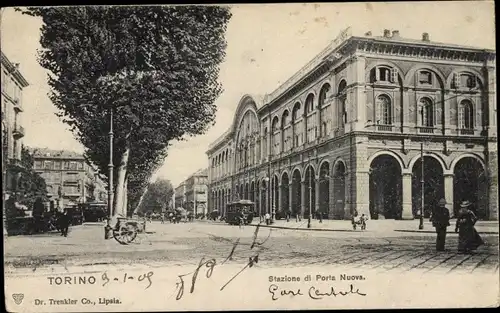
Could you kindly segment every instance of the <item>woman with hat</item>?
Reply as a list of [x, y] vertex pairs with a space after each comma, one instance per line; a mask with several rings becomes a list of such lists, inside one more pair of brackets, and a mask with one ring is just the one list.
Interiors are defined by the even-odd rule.
[[472, 210], [470, 210], [471, 203], [468, 201], [463, 201], [460, 205], [460, 210], [457, 218], [455, 232], [459, 232], [458, 251], [464, 253], [469, 253], [472, 251], [477, 249], [480, 245], [484, 244], [484, 242], [477, 232], [474, 226], [477, 220], [476, 216]]

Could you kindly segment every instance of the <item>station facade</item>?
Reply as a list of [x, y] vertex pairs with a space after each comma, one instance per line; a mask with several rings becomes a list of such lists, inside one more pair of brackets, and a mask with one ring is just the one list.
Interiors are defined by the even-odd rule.
[[402, 38], [397, 31], [384, 30], [383, 36], [372, 36], [370, 31], [363, 36], [352, 36], [346, 30], [318, 55], [276, 90], [267, 95], [244, 95], [238, 103], [233, 120], [228, 130], [209, 146], [207, 153], [209, 164], [208, 174], [209, 212], [216, 209], [224, 214], [227, 203], [239, 199], [254, 200], [258, 212], [278, 215], [289, 210], [293, 216], [299, 214], [334, 219], [349, 219], [355, 212], [368, 215], [373, 219], [411, 219], [419, 214], [422, 203], [426, 214], [441, 198], [445, 199], [452, 215], [456, 213], [461, 201], [471, 201], [479, 219], [498, 220], [496, 92], [496, 51], [432, 42], [426, 32], [420, 40]]

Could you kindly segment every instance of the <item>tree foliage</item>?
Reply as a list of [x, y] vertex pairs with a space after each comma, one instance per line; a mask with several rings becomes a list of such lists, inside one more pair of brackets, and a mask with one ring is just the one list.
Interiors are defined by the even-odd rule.
[[174, 191], [173, 187], [170, 180], [159, 179], [148, 186], [147, 190], [141, 203], [137, 211], [143, 213], [151, 212], [155, 212], [160, 213], [163, 209], [167, 208], [168, 204], [172, 198]]
[[31, 209], [36, 199], [39, 198], [42, 200], [47, 200], [47, 188], [45, 180], [39, 174], [35, 172], [34, 168], [34, 159], [30, 152], [27, 148], [23, 146], [21, 152], [21, 161], [20, 174], [18, 184], [21, 192], [22, 190], [22, 197], [17, 201]]
[[84, 6], [78, 7], [30, 7], [22, 13], [43, 18], [40, 43], [43, 49], [39, 53], [39, 63], [50, 72], [48, 82], [51, 88], [50, 98], [59, 111], [59, 115], [71, 128], [78, 139], [85, 147], [85, 154], [100, 170], [103, 175], [108, 175], [109, 145], [108, 134], [110, 127], [109, 110], [113, 110], [114, 153], [113, 162], [115, 171], [114, 180], [115, 189], [122, 189], [124, 180], [135, 180], [130, 186], [136, 194], [140, 194], [152, 173], [165, 158], [170, 141], [204, 133], [214, 120], [216, 109], [214, 103], [223, 89], [218, 82], [219, 66], [225, 55], [226, 42], [224, 37], [227, 24], [231, 16], [228, 8], [215, 6]]

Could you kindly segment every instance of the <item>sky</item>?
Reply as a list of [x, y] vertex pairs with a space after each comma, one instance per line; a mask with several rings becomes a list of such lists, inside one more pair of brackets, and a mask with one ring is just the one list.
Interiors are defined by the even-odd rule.
[[[495, 49], [495, 38], [494, 3], [485, 1], [457, 2], [434, 2], [355, 3], [287, 4], [250, 4], [231, 7], [232, 15], [226, 34], [227, 45], [226, 57], [220, 68], [219, 80], [225, 89], [216, 102], [217, 108], [216, 123], [205, 134], [172, 145], [162, 167], [153, 175], [152, 180], [159, 178], [168, 179], [176, 186], [197, 170], [209, 166], [206, 151], [209, 145], [230, 127], [237, 104], [244, 94], [261, 94], [270, 93], [308, 62], [334, 39], [343, 28], [351, 27], [353, 34], [362, 34], [371, 30], [374, 36], [382, 35], [384, 29], [399, 30], [402, 37], [420, 39], [423, 32], [429, 33], [431, 41], [459, 44]], [[84, 150], [66, 126], [56, 115], [57, 110], [48, 97], [47, 73], [37, 62], [40, 35], [41, 19], [22, 15], [11, 8], [2, 9], [1, 24], [1, 48], [11, 61], [20, 64], [20, 71], [30, 84], [23, 93], [25, 135], [24, 144], [30, 147], [43, 147], [81, 152]]]

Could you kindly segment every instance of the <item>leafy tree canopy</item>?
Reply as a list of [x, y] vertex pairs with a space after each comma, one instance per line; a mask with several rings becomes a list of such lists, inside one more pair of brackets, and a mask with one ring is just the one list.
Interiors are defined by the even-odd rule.
[[159, 213], [168, 207], [168, 204], [172, 198], [174, 191], [173, 187], [170, 180], [159, 179], [148, 186], [147, 190], [141, 203], [137, 211], [143, 213], [151, 211]]
[[134, 188], [143, 188], [153, 170], [164, 160], [170, 141], [204, 133], [214, 120], [216, 109], [214, 103], [223, 89], [218, 82], [219, 66], [225, 55], [226, 42], [224, 36], [231, 14], [228, 8], [216, 6], [87, 6], [83, 7], [30, 7], [22, 13], [43, 18], [40, 43], [43, 49], [39, 53], [39, 63], [50, 72], [48, 82], [51, 88], [50, 98], [59, 111], [59, 115], [72, 129], [77, 138], [84, 146], [86, 156], [99, 167], [101, 173], [107, 176], [109, 142], [107, 138], [110, 127], [109, 110], [114, 112], [114, 139], [113, 143], [116, 193], [125, 185], [124, 180], [137, 176]]

